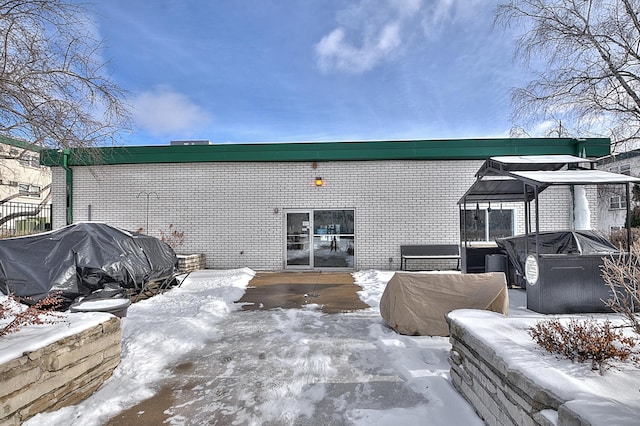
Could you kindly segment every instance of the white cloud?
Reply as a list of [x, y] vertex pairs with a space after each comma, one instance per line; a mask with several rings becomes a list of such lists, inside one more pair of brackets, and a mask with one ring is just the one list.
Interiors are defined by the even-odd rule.
[[422, 0], [389, 0], [389, 4], [399, 12], [400, 16], [411, 16], [418, 12], [422, 5]]
[[401, 48], [403, 39], [402, 34], [406, 23], [421, 7], [421, 0], [390, 0], [385, 4], [378, 1], [364, 0], [361, 3], [341, 11], [337, 19], [342, 23], [320, 40], [315, 47], [318, 67], [324, 72], [339, 71], [354, 73], [360, 73], [370, 70], [380, 63], [392, 57]]
[[400, 45], [401, 41], [399, 31], [399, 25], [396, 23], [389, 23], [379, 30], [381, 31], [373, 37], [367, 37], [360, 48], [355, 47], [346, 40], [346, 31], [342, 28], [338, 28], [334, 30], [326, 36], [317, 44], [316, 49], [318, 57], [318, 64], [323, 71], [329, 71], [333, 69], [355, 73], [359, 73], [371, 69], [379, 62], [392, 53]]
[[382, 63], [397, 57], [415, 32], [415, 28], [422, 29], [418, 32], [429, 38], [438, 36], [444, 27], [457, 20], [473, 19], [479, 7], [486, 7], [482, 0], [431, 0], [423, 4], [423, 0], [388, 0], [384, 2], [377, 0], [363, 0], [339, 12], [336, 18], [338, 26], [325, 36], [316, 44], [315, 49], [318, 67], [324, 72], [339, 71], [353, 73], [361, 73], [372, 69]]
[[134, 120], [140, 127], [152, 134], [157, 135], [169, 134], [181, 132], [188, 133], [200, 129], [212, 121], [211, 117], [203, 108], [196, 104], [185, 95], [165, 86], [160, 86], [136, 96], [132, 101]]

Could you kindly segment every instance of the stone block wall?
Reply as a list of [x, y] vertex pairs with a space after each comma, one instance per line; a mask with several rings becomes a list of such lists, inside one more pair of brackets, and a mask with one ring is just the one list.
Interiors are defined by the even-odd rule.
[[449, 357], [451, 381], [457, 390], [474, 408], [488, 426], [590, 426], [590, 423], [581, 418], [580, 413], [571, 410], [562, 399], [549, 390], [537, 384], [529, 377], [516, 370], [509, 368], [506, 362], [494, 351], [490, 345], [479, 339], [463, 325], [448, 318], [452, 348]]
[[89, 396], [108, 379], [120, 361], [121, 347], [121, 336], [120, 319], [113, 317], [102, 323], [34, 351], [28, 352], [19, 357], [0, 365], [0, 425], [18, 425], [40, 412], [55, 410], [65, 406], [76, 404]]
[[178, 262], [178, 269], [180, 273], [186, 273], [191, 272], [202, 269], [206, 269], [206, 259], [204, 254], [195, 254], [185, 255], [177, 254]]

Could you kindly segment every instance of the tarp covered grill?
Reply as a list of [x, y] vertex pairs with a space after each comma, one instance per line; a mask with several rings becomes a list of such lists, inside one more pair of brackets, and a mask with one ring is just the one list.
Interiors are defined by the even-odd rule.
[[177, 258], [173, 250], [165, 243], [156, 238], [141, 234], [133, 233], [98, 222], [83, 222], [65, 227], [55, 231], [24, 237], [0, 240], [0, 289], [5, 295], [10, 293], [28, 302], [34, 302], [53, 292], [59, 293], [65, 300], [67, 305], [78, 296], [89, 294], [106, 286], [139, 289], [147, 282], [173, 276], [176, 272]]
[[536, 239], [538, 242], [538, 254], [562, 254], [585, 255], [601, 255], [606, 256], [614, 253], [618, 253], [619, 249], [603, 236], [596, 231], [582, 230], [569, 230], [565, 231], [542, 232], [538, 234], [538, 237], [534, 234], [516, 236], [496, 239], [497, 245], [503, 249], [507, 254], [510, 260], [520, 275], [524, 276], [524, 266], [527, 254], [536, 254]]

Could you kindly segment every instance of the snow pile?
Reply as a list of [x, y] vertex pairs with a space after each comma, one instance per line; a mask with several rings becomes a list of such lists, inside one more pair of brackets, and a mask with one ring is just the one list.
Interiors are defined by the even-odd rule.
[[[67, 407], [50, 414], [40, 414], [26, 423], [31, 425], [74, 424], [81, 418], [84, 425], [98, 425], [124, 409], [155, 394], [153, 384], [167, 376], [167, 368], [189, 352], [203, 347], [208, 337], [211, 326], [225, 318], [234, 309], [233, 302], [241, 297], [254, 272], [249, 269], [224, 271], [194, 271], [180, 286], [165, 293], [132, 305], [122, 323], [123, 334], [121, 363], [112, 376], [99, 391], [78, 405]], [[70, 314], [69, 318], [88, 314]]]
[[[234, 301], [240, 299], [254, 273], [248, 269], [225, 271], [205, 270], [192, 273], [182, 284], [166, 293], [132, 305], [123, 321], [123, 360], [110, 379], [94, 395], [77, 405], [34, 416], [26, 425], [76, 424], [101, 425], [134, 405], [143, 424], [144, 413], [136, 404], [167, 388], [173, 400], [159, 410], [167, 417], [165, 423], [175, 425], [198, 424], [286, 424], [423, 425], [483, 425], [472, 408], [451, 386], [447, 357], [451, 347], [448, 338], [398, 335], [386, 326], [379, 313], [379, 300], [393, 271], [362, 271], [352, 274], [362, 289], [358, 295], [372, 308], [351, 313], [325, 314], [314, 306], [294, 310], [242, 311]], [[638, 394], [639, 377], [627, 369], [612, 370], [603, 377], [584, 366], [541, 353], [526, 334], [526, 328], [541, 316], [526, 310], [524, 291], [510, 290], [510, 319], [495, 315], [489, 320], [475, 318], [479, 311], [458, 311], [461, 320], [473, 322], [482, 338], [492, 342], [500, 342], [501, 355], [519, 368], [542, 376], [548, 386], [569, 395], [594, 389], [601, 394], [611, 387], [616, 388], [609, 401], [629, 401]], [[601, 405], [592, 404], [587, 408], [598, 413]], [[575, 399], [577, 405], [588, 399]], [[550, 410], [549, 419], [558, 415]]]

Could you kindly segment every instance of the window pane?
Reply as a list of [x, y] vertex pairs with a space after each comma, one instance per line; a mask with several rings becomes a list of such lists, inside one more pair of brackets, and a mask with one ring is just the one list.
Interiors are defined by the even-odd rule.
[[287, 265], [309, 265], [310, 261], [309, 232], [308, 233], [309, 221], [309, 213], [287, 213]]
[[489, 240], [493, 241], [496, 238], [501, 238], [508, 237], [513, 235], [513, 210], [492, 210], [489, 214]]
[[331, 267], [354, 268], [354, 237], [350, 236], [348, 237], [333, 235], [322, 235], [320, 236], [314, 236], [313, 240], [314, 248], [314, 267]]
[[610, 197], [610, 209], [621, 209], [626, 207], [626, 196], [614, 196]]
[[314, 234], [319, 235], [327, 235], [354, 234], [354, 210], [316, 210], [314, 213]]
[[[482, 209], [483, 210], [471, 210], [461, 211], [461, 231], [463, 236], [466, 236], [467, 241], [486, 241], [485, 221], [486, 211]], [[466, 225], [466, 228], [462, 228]]]

